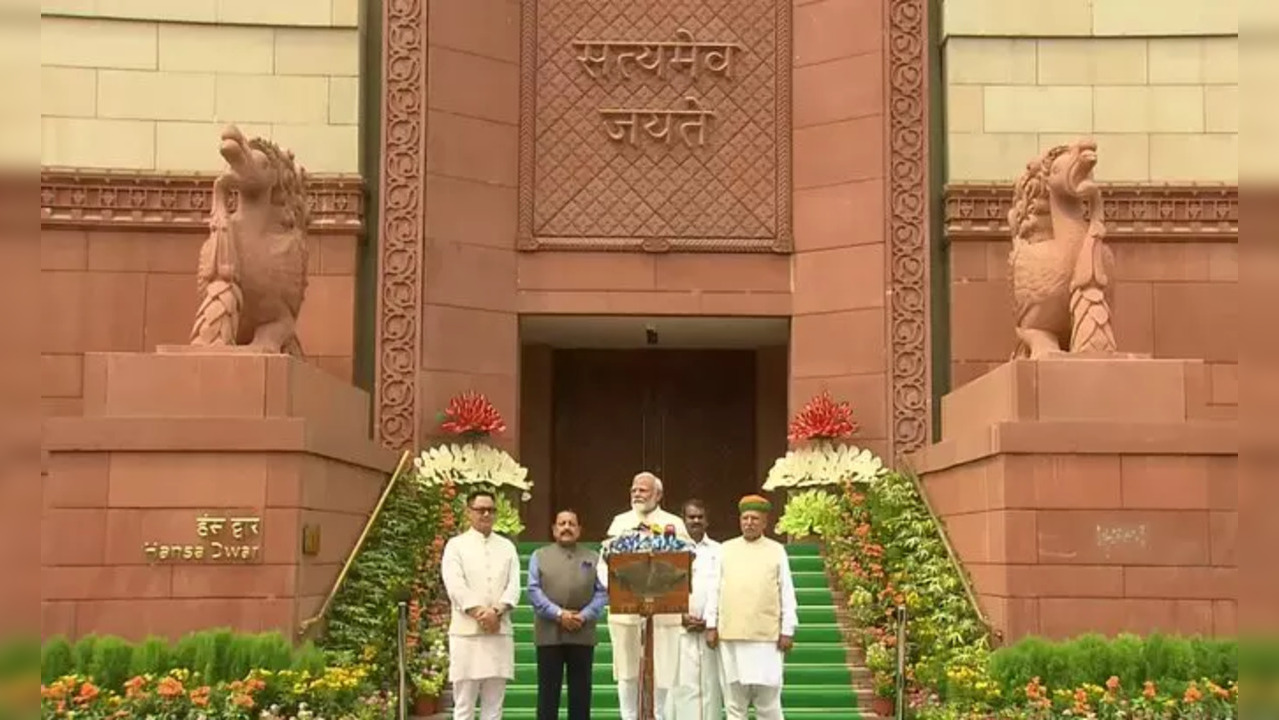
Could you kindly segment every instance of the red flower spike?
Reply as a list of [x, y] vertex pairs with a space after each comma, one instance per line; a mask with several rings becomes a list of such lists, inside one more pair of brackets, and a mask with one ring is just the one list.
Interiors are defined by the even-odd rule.
[[456, 435], [486, 436], [499, 434], [505, 431], [506, 425], [500, 414], [490, 401], [483, 395], [472, 391], [466, 391], [450, 400], [443, 414], [444, 418], [440, 428], [446, 432]]
[[826, 390], [819, 395], [813, 398], [807, 404], [795, 417], [789, 425], [788, 439], [793, 443], [816, 440], [830, 440], [846, 438], [852, 435], [859, 427], [852, 415], [852, 409], [848, 402], [835, 403]]

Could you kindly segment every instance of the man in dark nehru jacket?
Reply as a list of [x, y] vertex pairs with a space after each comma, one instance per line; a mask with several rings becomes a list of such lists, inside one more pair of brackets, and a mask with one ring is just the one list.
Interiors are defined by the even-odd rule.
[[528, 568], [528, 596], [536, 615], [534, 637], [538, 670], [537, 720], [558, 720], [560, 696], [567, 667], [568, 720], [589, 720], [592, 689], [592, 673], [597, 624], [607, 605], [607, 592], [597, 575], [598, 552], [578, 545], [581, 529], [577, 514], [570, 509], [558, 512], [552, 529], [555, 544], [542, 547], [531, 556]]

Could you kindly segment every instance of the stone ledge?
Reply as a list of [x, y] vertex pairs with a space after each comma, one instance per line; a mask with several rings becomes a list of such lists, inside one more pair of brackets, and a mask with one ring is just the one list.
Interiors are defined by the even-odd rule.
[[111, 417], [95, 418], [53, 417], [43, 422], [44, 448], [48, 453], [69, 452], [301, 452], [390, 473], [397, 465], [399, 453], [379, 446], [369, 439], [336, 436], [301, 418], [217, 418]]
[[1039, 422], [1001, 422], [940, 442], [906, 457], [907, 467], [919, 474], [933, 473], [1001, 454], [1097, 454], [1190, 455], [1237, 455], [1239, 448], [1238, 427], [1235, 421], [1201, 421], [1181, 423], [1136, 423], [1081, 421], [1043, 421]]

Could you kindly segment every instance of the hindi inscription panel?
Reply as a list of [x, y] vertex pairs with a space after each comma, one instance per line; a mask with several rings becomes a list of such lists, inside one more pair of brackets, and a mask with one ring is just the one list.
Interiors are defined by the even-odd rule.
[[521, 106], [520, 249], [783, 252], [791, 250], [790, 151], [790, 2], [786, 0], [524, 0]]

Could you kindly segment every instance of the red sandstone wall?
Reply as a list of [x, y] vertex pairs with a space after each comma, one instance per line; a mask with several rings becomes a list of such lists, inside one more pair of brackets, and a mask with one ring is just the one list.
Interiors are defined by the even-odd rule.
[[1009, 641], [1031, 634], [1061, 639], [1089, 632], [1165, 632], [1227, 636], [1236, 633], [1237, 456], [1225, 455], [1061, 455], [999, 455], [926, 475], [924, 485], [935, 511], [943, 518], [952, 544], [973, 579], [982, 606], [995, 626], [1003, 628]]
[[[1209, 364], [1210, 412], [1213, 417], [1235, 418], [1238, 393], [1237, 369], [1238, 345], [1238, 248], [1234, 242], [1181, 240], [1159, 242], [1111, 241], [1115, 256], [1115, 330], [1121, 351], [1148, 353], [1157, 358], [1202, 358]], [[950, 243], [950, 343], [952, 358], [952, 390], [1006, 362], [1014, 346], [1013, 323], [1007, 276], [1008, 240], [961, 240]]]
[[[186, 344], [196, 306], [195, 271], [202, 232], [166, 232], [46, 230], [41, 234], [42, 342], [42, 396], [46, 415], [79, 415], [81, 411], [83, 353], [95, 351], [143, 352], [153, 350], [157, 344]], [[308, 359], [346, 381], [351, 379], [353, 351], [356, 236], [347, 234], [311, 236], [310, 281], [298, 331]]]
[[[42, 635], [113, 634], [136, 640], [150, 634], [175, 637], [194, 630], [226, 626], [245, 631], [277, 630], [291, 636], [300, 621], [316, 613], [377, 499], [386, 473], [318, 456], [281, 453], [53, 452], [45, 485], [41, 538]], [[141, 548], [144, 541], [196, 542], [192, 518], [210, 508], [262, 508], [263, 563], [242, 566], [186, 563], [148, 565]], [[321, 526], [320, 552], [314, 557], [302, 557], [299, 540], [304, 523]]]
[[429, 12], [426, 67], [430, 78], [421, 87], [427, 107], [425, 150], [423, 289], [419, 339], [420, 355], [416, 390], [419, 413], [415, 444], [426, 445], [439, 440], [437, 414], [453, 395], [466, 389], [485, 393], [503, 414], [509, 429], [498, 443], [511, 452], [518, 452], [519, 423], [518, 392], [519, 351], [515, 293], [515, 219], [517, 190], [520, 26], [518, 5], [500, 0], [479, 0], [472, 2], [432, 3]]
[[885, 240], [887, 160], [893, 145], [886, 131], [885, 47], [889, 29], [885, 3], [877, 0], [820, 0], [795, 4], [793, 54], [793, 196], [794, 200], [793, 319], [791, 332], [789, 406], [791, 414], [824, 388], [852, 404], [861, 425], [856, 442], [886, 457], [889, 449], [889, 356], [886, 299], [889, 248]]

